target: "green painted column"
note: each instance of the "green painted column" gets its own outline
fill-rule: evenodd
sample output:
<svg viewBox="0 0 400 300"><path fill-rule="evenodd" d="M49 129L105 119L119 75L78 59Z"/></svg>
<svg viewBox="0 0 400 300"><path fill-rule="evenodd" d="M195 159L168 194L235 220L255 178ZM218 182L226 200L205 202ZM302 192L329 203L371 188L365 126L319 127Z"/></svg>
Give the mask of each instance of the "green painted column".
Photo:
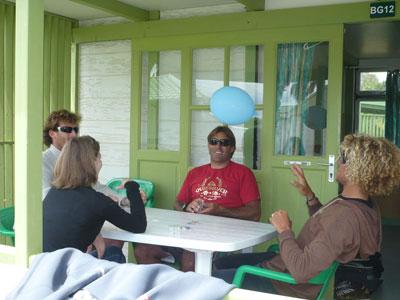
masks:
<svg viewBox="0 0 400 300"><path fill-rule="evenodd" d="M15 262L19 265L28 266L29 256L42 251L42 200L41 185L42 172L41 168L42 130L43 84L43 38L44 16L43 0L17 0L16 5L16 29L15 52L15 175L15 198L16 214L15 218L16 244L16 255Z"/></svg>

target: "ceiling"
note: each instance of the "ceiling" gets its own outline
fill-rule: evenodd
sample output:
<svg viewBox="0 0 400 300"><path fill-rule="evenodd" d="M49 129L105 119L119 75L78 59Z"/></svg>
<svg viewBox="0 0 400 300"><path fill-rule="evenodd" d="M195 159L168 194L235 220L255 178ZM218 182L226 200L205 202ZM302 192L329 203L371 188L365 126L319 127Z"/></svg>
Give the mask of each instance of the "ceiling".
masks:
<svg viewBox="0 0 400 300"><path fill-rule="evenodd" d="M130 8L130 6L147 11L159 11L162 18L172 18L194 15L199 11L203 10L205 15L210 14L219 14L237 12L248 10L268 10L312 6L317 6L343 3L360 2L364 2L367 0L109 0L105 1L89 0L43 0L46 11L81 21L85 21L116 16L105 9L96 4L103 3L118 5L120 4L126 8ZM371 23L346 25L345 38L345 55L358 59L381 58L400 58L400 22L387 22L385 23ZM173 13L182 10L190 11L185 14ZM92 3L91 7L87 6L81 3ZM257 6L251 8L247 5Z"/></svg>
<svg viewBox="0 0 400 300"><path fill-rule="evenodd" d="M243 9L247 6L241 3L247 3L250 5L261 5L263 10L281 9L299 7L324 5L366 1L364 0L107 0L110 2L121 3L149 11L166 11L186 9L193 9L207 7L219 7L236 5L239 8ZM90 3L96 3L96 0L44 0L45 10L52 13L79 20L87 20L114 16L102 10L89 7L82 4L86 1Z"/></svg>

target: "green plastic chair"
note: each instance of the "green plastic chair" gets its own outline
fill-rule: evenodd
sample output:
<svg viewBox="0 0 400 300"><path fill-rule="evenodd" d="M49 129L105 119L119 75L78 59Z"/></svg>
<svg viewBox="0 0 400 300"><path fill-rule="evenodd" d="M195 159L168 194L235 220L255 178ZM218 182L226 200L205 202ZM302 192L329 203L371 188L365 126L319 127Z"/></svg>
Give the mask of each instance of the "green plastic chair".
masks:
<svg viewBox="0 0 400 300"><path fill-rule="evenodd" d="M134 181L138 183L140 187L141 190L143 190L147 197L147 200L145 204L146 207L154 207L154 194L155 188L154 184L150 181L142 179L131 179ZM107 182L107 186L111 189L117 193L122 196L126 196L126 190L124 189L118 190L117 188L121 183L124 178L114 178Z"/></svg>
<svg viewBox="0 0 400 300"><path fill-rule="evenodd" d="M274 280L285 282L291 284L297 284L296 280L289 274L281 272L274 271L264 268L247 265L243 265L238 268L236 272L233 280L233 284L240 288L243 282L245 274L252 274L258 276L260 276ZM329 285L331 279L334 275L339 264L336 260L330 266L308 281L308 283L316 285L322 285L321 289L316 299L318 300L322 300L327 289ZM271 245L267 250L275 252L279 251L279 245Z"/></svg>
<svg viewBox="0 0 400 300"><path fill-rule="evenodd" d="M0 209L0 235L3 235L10 238L13 246L15 243L15 233L13 228L14 224L14 206L10 206L12 207L8 207Z"/></svg>

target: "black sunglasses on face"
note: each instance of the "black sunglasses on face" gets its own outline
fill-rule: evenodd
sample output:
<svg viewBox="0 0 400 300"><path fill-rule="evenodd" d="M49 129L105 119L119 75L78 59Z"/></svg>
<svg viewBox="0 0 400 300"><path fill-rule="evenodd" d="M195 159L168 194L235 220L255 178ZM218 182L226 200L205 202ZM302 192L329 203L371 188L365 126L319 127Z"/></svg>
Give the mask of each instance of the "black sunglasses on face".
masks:
<svg viewBox="0 0 400 300"><path fill-rule="evenodd" d="M209 144L212 145L216 145L218 144L222 146L229 146L231 145L231 141L228 139L221 139L213 138L209 140Z"/></svg>
<svg viewBox="0 0 400 300"><path fill-rule="evenodd" d="M345 164L347 160L345 156L345 154L343 150L340 154L340 157L339 158L342 163Z"/></svg>
<svg viewBox="0 0 400 300"><path fill-rule="evenodd" d="M77 135L79 131L79 127L62 126L57 127L57 129L59 132L69 133L72 133L72 131L76 131L75 132Z"/></svg>

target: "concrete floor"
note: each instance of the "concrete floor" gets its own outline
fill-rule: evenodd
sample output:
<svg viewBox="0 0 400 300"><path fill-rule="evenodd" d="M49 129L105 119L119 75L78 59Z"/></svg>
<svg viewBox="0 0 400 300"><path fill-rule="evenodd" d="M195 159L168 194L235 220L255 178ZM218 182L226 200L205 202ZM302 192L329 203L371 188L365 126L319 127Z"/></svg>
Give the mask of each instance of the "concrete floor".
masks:
<svg viewBox="0 0 400 300"><path fill-rule="evenodd" d="M384 280L381 286L371 296L371 300L393 300L400 299L400 226L394 226L384 225L383 228L383 236L382 255L384 268L383 279Z"/></svg>

